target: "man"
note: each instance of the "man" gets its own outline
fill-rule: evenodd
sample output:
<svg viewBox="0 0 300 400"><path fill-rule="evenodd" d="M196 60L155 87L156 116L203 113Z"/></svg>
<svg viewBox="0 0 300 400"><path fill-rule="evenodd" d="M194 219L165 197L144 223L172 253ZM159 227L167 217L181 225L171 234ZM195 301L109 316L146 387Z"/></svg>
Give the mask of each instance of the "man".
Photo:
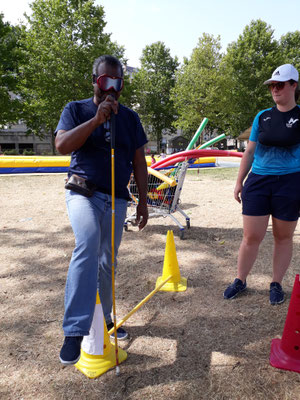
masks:
<svg viewBox="0 0 300 400"><path fill-rule="evenodd" d="M79 360L82 337L88 335L91 325L95 306L97 289L98 289L108 330L113 326L111 317L112 305L111 244L111 155L109 122L112 111L115 115L116 134L115 134L115 258L120 244L129 196L127 186L132 170L133 170L139 193L139 203L137 209L137 221L140 230L146 225L148 217L146 198L147 192L147 169L144 152L144 145L148 142L137 113L118 103L123 86L123 69L118 59L105 55L96 59L93 66L93 78L94 96L89 99L69 103L63 111L56 130L55 148L62 154L72 153L69 171L69 181L76 179L93 192L84 195L77 192L76 185L66 192L66 200L69 217L75 237L75 246L70 263L65 290L65 311L63 325L65 340L60 353L60 361L66 365L75 363ZM118 339L125 339L128 333L120 327L117 332Z"/></svg>

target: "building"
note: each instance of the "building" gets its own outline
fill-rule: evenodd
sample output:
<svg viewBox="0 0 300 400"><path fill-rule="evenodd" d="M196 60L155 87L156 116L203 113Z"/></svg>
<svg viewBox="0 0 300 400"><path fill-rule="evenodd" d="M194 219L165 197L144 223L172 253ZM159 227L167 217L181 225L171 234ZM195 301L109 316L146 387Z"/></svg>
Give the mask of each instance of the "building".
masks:
<svg viewBox="0 0 300 400"><path fill-rule="evenodd" d="M251 126L248 128L238 136L237 140L238 142L238 148L240 151L244 151L246 149L248 141L249 141L250 134L252 129L252 126Z"/></svg>
<svg viewBox="0 0 300 400"><path fill-rule="evenodd" d="M35 135L31 134L27 134L27 130L26 125L20 122L20 123L15 125L9 126L4 126L0 131L0 144L2 152L8 151L12 151L18 154L22 154L30 151L36 154L42 155L43 154L53 154L53 142L52 138L50 134L46 135L43 139L41 139Z"/></svg>

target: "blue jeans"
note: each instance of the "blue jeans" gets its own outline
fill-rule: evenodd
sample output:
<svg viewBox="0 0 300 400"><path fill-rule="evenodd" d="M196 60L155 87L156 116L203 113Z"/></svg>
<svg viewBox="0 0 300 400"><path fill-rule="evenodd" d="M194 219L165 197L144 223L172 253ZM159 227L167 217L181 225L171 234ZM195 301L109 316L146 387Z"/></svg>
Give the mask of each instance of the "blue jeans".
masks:
<svg viewBox="0 0 300 400"><path fill-rule="evenodd" d="M96 300L96 294L98 289L105 319L107 323L111 322L112 298L111 249L111 196L97 191L90 199L72 191L66 190L66 199L68 214L75 237L75 248L73 252L69 267L65 291L65 311L63 323L64 336L81 336L88 335L92 322ZM122 235L128 200L115 198L115 269L116 267L116 259Z"/></svg>

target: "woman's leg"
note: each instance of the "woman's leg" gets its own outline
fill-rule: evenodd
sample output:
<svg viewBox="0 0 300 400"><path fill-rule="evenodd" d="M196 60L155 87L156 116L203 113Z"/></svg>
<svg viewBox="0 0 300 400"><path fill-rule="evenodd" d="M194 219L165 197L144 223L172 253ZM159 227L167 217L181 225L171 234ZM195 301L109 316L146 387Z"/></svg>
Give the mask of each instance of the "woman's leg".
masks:
<svg viewBox="0 0 300 400"><path fill-rule="evenodd" d="M283 278L289 266L292 257L293 245L293 235L298 221L285 221L272 217L274 242L273 259L273 274L272 281L277 282L281 284Z"/></svg>
<svg viewBox="0 0 300 400"><path fill-rule="evenodd" d="M261 216L253 216L243 215L243 237L242 242L240 246L238 257L238 272L237 277L244 283L256 259L258 252L260 243L261 243L265 235L267 228L269 219L269 215Z"/></svg>

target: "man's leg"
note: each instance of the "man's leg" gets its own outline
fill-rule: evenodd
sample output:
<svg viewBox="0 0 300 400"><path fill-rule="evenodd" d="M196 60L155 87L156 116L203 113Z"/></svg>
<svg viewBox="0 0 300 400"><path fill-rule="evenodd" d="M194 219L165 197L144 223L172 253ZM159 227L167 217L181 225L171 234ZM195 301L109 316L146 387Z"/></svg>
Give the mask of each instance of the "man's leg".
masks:
<svg viewBox="0 0 300 400"><path fill-rule="evenodd" d="M107 324L111 323L112 299L112 278L111 263L112 259L111 248L111 197L107 196L105 212L101 221L101 229L102 233L99 256L99 266L98 285L99 293L105 319ZM115 271L116 273L118 249L120 245L123 231L127 208L127 200L115 198L115 239L114 243L115 263Z"/></svg>
<svg viewBox="0 0 300 400"><path fill-rule="evenodd" d="M66 196L68 212L69 217L75 237L75 246L70 263L67 279L65 293L65 312L63 326L65 336L81 336L88 335L92 320L95 306L97 289L98 261L98 257L100 234L99 216L101 213L101 209L95 205L95 200L83 196L74 192L68 191Z"/></svg>

